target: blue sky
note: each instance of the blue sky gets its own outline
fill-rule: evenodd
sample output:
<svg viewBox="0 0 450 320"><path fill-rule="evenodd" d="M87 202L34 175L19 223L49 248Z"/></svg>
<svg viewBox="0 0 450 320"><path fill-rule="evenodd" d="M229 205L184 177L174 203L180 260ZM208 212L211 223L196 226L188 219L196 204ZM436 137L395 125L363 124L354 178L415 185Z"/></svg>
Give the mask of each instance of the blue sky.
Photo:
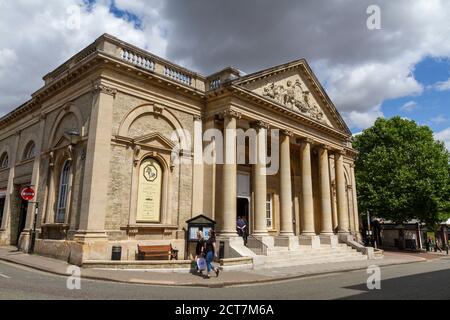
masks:
<svg viewBox="0 0 450 320"><path fill-rule="evenodd" d="M306 58L351 130L356 134L371 126L378 117L402 116L431 127L436 137L445 142L450 150L450 0L322 0L279 0L275 3L270 0L233 0L221 1L199 0L184 1L154 0L29 0L16 1L0 0L0 117L29 99L30 95L43 85L42 76L52 70L91 43L103 33L108 33L162 57L205 75L211 74L227 66L233 66L247 73L253 72L301 58ZM381 28L373 30L367 27L368 9L373 4L380 8ZM68 28L76 13L78 7L77 27Z"/></svg>
<svg viewBox="0 0 450 320"><path fill-rule="evenodd" d="M432 128L436 132L443 130L450 126L450 90L440 91L433 87L437 83L447 81L450 77L450 59L438 59L427 57L415 66L414 75L415 79L424 86L424 90L422 94L418 95L407 96L383 102L382 107L382 111L387 118L398 115L413 120L422 125L426 125ZM402 107L409 102L417 103L410 109Z"/></svg>

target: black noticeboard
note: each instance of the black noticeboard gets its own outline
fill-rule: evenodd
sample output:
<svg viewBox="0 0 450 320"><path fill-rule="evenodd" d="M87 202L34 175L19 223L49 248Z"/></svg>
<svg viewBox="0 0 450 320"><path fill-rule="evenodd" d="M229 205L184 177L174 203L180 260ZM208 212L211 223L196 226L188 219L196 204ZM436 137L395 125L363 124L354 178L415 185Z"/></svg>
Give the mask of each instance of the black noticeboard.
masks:
<svg viewBox="0 0 450 320"><path fill-rule="evenodd" d="M209 218L204 215L200 215L186 221L188 226L186 236L186 257L190 259L195 256L195 247L198 240L197 237L197 231L202 231L205 240L209 240L209 234L210 230L214 230L216 222Z"/></svg>
<svg viewBox="0 0 450 320"><path fill-rule="evenodd" d="M199 215L199 216L193 218L187 221L186 222L188 226L187 239L188 242L197 242L197 231L202 231L204 236L205 241L209 238L209 232L210 230L214 230L216 222L213 220L203 215Z"/></svg>

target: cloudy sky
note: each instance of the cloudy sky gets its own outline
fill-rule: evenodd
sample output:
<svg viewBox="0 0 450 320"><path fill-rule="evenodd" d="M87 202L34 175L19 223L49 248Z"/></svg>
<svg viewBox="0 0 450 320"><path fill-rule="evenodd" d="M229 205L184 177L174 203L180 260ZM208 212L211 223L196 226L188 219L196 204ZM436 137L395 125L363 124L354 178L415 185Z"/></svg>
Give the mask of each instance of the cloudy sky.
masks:
<svg viewBox="0 0 450 320"><path fill-rule="evenodd" d="M207 75L231 64L247 73L300 58L307 59L354 133L372 125L377 116L391 117L397 115L414 120L433 129L438 139L445 141L450 150L450 1L441 0L313 0L309 1L237 0L219 1L197 0L0 0L0 115L5 114L27 100L32 92L43 85L41 77L106 32L184 66ZM368 9L372 4L380 7L381 29L367 28Z"/></svg>

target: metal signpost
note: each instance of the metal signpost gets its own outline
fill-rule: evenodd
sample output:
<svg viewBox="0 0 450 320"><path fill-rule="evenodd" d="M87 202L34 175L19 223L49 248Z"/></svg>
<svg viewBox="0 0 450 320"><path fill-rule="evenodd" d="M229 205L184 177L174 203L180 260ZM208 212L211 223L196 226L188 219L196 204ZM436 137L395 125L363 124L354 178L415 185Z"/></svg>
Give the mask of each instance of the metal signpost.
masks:
<svg viewBox="0 0 450 320"><path fill-rule="evenodd" d="M38 213L39 203L37 202L31 202L35 197L35 191L31 186L23 189L22 188L21 195L22 199L26 201L30 204L35 204L35 207L33 221L33 228L31 232L30 239L30 244L28 253L33 253L34 251L36 235L36 225Z"/></svg>

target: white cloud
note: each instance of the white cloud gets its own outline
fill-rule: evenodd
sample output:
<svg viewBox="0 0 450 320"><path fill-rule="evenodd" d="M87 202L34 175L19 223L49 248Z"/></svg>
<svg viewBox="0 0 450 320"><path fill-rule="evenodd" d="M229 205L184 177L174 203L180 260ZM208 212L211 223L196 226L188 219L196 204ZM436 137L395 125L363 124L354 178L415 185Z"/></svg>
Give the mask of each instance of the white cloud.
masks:
<svg viewBox="0 0 450 320"><path fill-rule="evenodd" d="M418 104L414 101L410 101L406 103L400 108L405 111L410 112L415 109L417 108Z"/></svg>
<svg viewBox="0 0 450 320"><path fill-rule="evenodd" d="M438 91L445 91L450 90L450 78L446 81L438 82L432 86L432 87Z"/></svg>
<svg viewBox="0 0 450 320"><path fill-rule="evenodd" d="M444 142L444 143L446 146L447 150L449 150L450 152L450 127L442 131L435 133L435 138L440 141Z"/></svg>
<svg viewBox="0 0 450 320"><path fill-rule="evenodd" d="M111 1L105 0L99 0L89 11L82 0L59 0L55 1L41 0L35 0L31 1L21 0L12 1L0 0L0 90L2 98L0 102L0 116L27 101L32 93L43 85L42 77L89 44L103 33L109 33L143 48L147 48L156 54L165 55L167 42L160 34L158 27L158 20L147 21L141 30L135 28L133 22L124 20L113 15L109 9ZM73 6L80 6L80 28L72 28L70 22L73 17Z"/></svg>
<svg viewBox="0 0 450 320"><path fill-rule="evenodd" d="M40 78L105 32L202 73L208 74L225 66L232 65L248 73L305 56L352 129L361 129L370 126L377 117L383 116L380 107L385 100L421 94L425 88L413 77L414 67L425 57L450 57L450 43L447 39L450 32L450 0L376 0L381 9L382 30L368 30L366 24L368 3L360 0L340 0L328 1L326 7L314 1L274 1L234 0L223 2L204 0L188 1L136 0L115 0L115 5L139 17L141 29L136 29L133 22L115 16L108 10L113 0L97 0L91 11L83 7L81 18L81 29L67 30L67 8L74 4L84 4L83 0L20 0L14 1L0 0L0 114L10 110L25 101L42 83ZM435 89L449 90L450 80L438 84Z"/></svg>
<svg viewBox="0 0 450 320"><path fill-rule="evenodd" d="M386 100L412 95L420 95L423 91L423 86L417 82L411 74L413 62L407 62L402 58L396 61L381 63L374 63L370 62L359 65L341 66L337 66L327 65L328 77L326 81L329 94L338 107L340 111L370 112L374 105L380 105Z"/></svg>
<svg viewBox="0 0 450 320"><path fill-rule="evenodd" d="M362 112L355 111L347 112L342 113L344 119L349 127L362 130L369 127L373 125L377 118L384 116L380 109L380 105L378 105L369 110Z"/></svg>
<svg viewBox="0 0 450 320"><path fill-rule="evenodd" d="M430 121L436 124L441 124L446 122L450 120L448 119L442 115L438 115L438 116L431 118Z"/></svg>

